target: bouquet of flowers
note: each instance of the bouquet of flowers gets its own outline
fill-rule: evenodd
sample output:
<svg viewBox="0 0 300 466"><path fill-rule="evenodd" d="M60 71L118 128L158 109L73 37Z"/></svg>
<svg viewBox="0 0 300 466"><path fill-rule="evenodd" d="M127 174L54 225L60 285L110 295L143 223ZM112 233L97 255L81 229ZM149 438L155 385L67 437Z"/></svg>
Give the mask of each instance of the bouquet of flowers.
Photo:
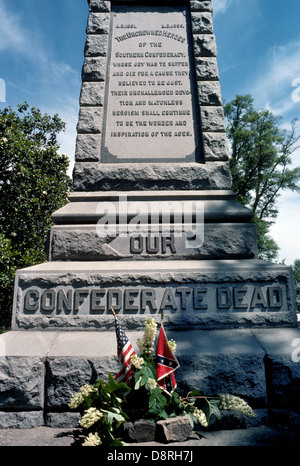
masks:
<svg viewBox="0 0 300 466"><path fill-rule="evenodd" d="M81 408L82 414L80 425L87 433L83 446L94 446L107 445L111 446L126 445L122 438L122 423L144 419L152 422L173 417L188 415L192 428L196 422L204 427L208 427L212 414L219 418L221 409L233 410L251 417L255 415L250 406L241 398L228 394L215 397L208 397L198 390L194 390L184 397L180 397L176 392L177 385L174 373L180 366L176 357L176 343L173 339L168 342L162 321L155 351L157 325L152 317L146 320L143 338L136 341L141 355L137 355L114 314L115 318L117 341L117 352L121 367L120 372L114 377L109 373L107 381L98 380L92 385L84 385L79 392L73 395L69 405L71 409Z"/></svg>

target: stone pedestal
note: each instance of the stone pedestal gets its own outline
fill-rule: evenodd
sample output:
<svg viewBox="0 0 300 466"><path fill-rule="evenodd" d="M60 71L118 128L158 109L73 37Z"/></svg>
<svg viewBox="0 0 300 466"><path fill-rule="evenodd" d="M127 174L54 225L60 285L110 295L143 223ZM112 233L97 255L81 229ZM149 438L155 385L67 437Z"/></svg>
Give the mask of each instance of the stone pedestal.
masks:
<svg viewBox="0 0 300 466"><path fill-rule="evenodd" d="M299 382L300 376L299 353L296 344L299 339L299 329L283 328L254 329L206 330L173 330L169 335L176 340L178 347L177 353L181 368L177 370L176 377L180 390L199 389L208 395L215 395L219 393L233 393L248 401L256 414L256 418L251 419L251 426L274 422L286 425L299 424ZM69 399L82 385L93 382L97 377L106 379L108 372L116 373L119 367L116 357L116 343L114 331L106 331L65 330L39 331L12 331L0 336L1 355L0 362L1 385L0 400L1 405L0 416L1 428L27 428L45 425L52 427L76 427L79 416L68 408ZM142 336L142 331L130 330L126 332L133 345L137 338ZM236 426L247 427L248 420L244 417ZM220 423L212 422L213 429L220 429Z"/></svg>
<svg viewBox="0 0 300 466"><path fill-rule="evenodd" d="M90 0L76 145L76 160L73 177L74 190L67 205L53 214L54 225L51 231L48 262L16 273L12 331L0 336L0 427L75 426L79 416L68 409L69 398L83 385L119 371L112 305L133 346L143 332L145 320L151 315L159 323L163 312L166 331L178 344L177 353L181 368L175 373L179 388L185 391L198 389L209 395L228 392L245 398L253 408L271 414L283 412L285 420L294 421L299 413L296 396L299 390L299 369L297 347L300 340L296 317L294 284L290 267L258 261L255 229L251 210L237 203L231 185L224 117L220 89L210 1L166 2L160 5L141 2Z"/></svg>

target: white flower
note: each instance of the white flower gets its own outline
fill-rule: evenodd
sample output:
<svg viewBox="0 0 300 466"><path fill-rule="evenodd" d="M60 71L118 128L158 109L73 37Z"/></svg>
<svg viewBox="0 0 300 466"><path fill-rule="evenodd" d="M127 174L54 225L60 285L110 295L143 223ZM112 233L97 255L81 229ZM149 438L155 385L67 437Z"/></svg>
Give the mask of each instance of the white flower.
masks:
<svg viewBox="0 0 300 466"><path fill-rule="evenodd" d="M92 434L91 432L86 438L82 446L98 446L102 444L101 440L98 434L99 433Z"/></svg>
<svg viewBox="0 0 300 466"><path fill-rule="evenodd" d="M73 395L70 401L69 406L71 409L75 409L83 402L83 398L81 393L77 393Z"/></svg>
<svg viewBox="0 0 300 466"><path fill-rule="evenodd" d="M157 325L154 320L153 318L146 319L144 335L142 341L140 338L137 340L137 344L140 350L141 354L147 356L151 354L154 348L153 349L156 333Z"/></svg>
<svg viewBox="0 0 300 466"><path fill-rule="evenodd" d="M251 407L242 399L238 397L233 395L227 394L226 395L220 394L219 397L220 402L219 405L219 409L227 410L231 410L239 413L244 414L250 417L254 417L255 415Z"/></svg>
<svg viewBox="0 0 300 466"><path fill-rule="evenodd" d="M203 411L197 408L195 408L193 412L194 418L195 416L197 420L203 427L207 427L208 426L208 422L206 416Z"/></svg>
<svg viewBox="0 0 300 466"><path fill-rule="evenodd" d="M152 390L156 388L157 387L157 383L154 379L150 378L149 378L146 384L146 389L148 390Z"/></svg>
<svg viewBox="0 0 300 466"><path fill-rule="evenodd" d="M140 369L141 369L143 364L144 364L144 359L141 357L139 357L135 354L131 356L131 362L135 368Z"/></svg>
<svg viewBox="0 0 300 466"><path fill-rule="evenodd" d="M87 384L81 387L79 392L73 395L70 401L69 406L72 409L76 409L84 400L84 396L87 397L88 397L90 393L98 391L96 390L98 389L93 386Z"/></svg>
<svg viewBox="0 0 300 466"><path fill-rule="evenodd" d="M168 341L168 345L172 353L175 354L177 346L176 342L172 339Z"/></svg>
<svg viewBox="0 0 300 466"><path fill-rule="evenodd" d="M90 393L95 392L97 392L97 388L91 385L87 384L81 387L81 392L85 397L86 395L86 397L90 395Z"/></svg>
<svg viewBox="0 0 300 466"><path fill-rule="evenodd" d="M89 428L96 422L103 417L103 413L95 408L92 407L85 411L85 413L79 423L81 426L88 429Z"/></svg>

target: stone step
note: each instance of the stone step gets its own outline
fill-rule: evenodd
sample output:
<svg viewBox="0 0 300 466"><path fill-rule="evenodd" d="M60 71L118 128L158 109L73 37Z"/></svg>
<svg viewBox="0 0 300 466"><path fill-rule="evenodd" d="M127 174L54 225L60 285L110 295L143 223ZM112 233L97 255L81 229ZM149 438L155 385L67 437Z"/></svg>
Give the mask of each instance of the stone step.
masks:
<svg viewBox="0 0 300 466"><path fill-rule="evenodd" d="M110 193L100 192L96 194L90 193L74 193L70 195L70 202L52 215L53 222L58 225L81 224L96 224L103 216L109 224L126 224L136 222L143 224L154 224L159 222L163 224L176 223L202 222L209 223L242 223L249 222L253 216L252 211L236 202L235 195L230 190L220 191L212 190L211 192L191 191L162 191L130 192L126 191L118 193L114 192Z"/></svg>

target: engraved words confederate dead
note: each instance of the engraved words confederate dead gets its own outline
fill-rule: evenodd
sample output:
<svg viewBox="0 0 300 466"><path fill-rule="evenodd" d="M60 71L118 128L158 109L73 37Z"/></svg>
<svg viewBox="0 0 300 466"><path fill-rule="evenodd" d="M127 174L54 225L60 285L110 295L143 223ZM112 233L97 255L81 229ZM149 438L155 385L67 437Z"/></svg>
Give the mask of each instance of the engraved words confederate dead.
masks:
<svg viewBox="0 0 300 466"><path fill-rule="evenodd" d="M284 289L280 286L256 286L250 285L238 286L214 286L208 285L148 288L144 287L94 288L83 288L79 289L67 288L39 290L35 288L27 290L24 297L24 314L47 314L51 313L80 314L97 314L109 313L112 305L116 311L129 314L146 313L157 313L161 311L169 311L173 313L184 311L215 313L217 311L251 312L255 310L274 312L283 310L285 300Z"/></svg>

